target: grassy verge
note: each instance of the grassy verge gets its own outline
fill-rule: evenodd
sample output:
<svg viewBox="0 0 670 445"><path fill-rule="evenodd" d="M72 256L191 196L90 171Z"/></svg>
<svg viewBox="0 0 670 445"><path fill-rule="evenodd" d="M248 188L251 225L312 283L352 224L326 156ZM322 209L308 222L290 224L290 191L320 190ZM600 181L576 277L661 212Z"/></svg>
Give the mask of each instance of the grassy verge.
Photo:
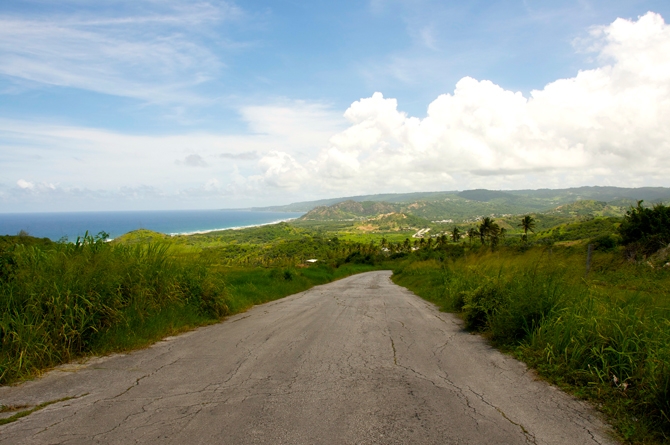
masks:
<svg viewBox="0 0 670 445"><path fill-rule="evenodd" d="M619 252L595 253L590 273L585 278L585 253L583 248L560 248L554 247L479 253L445 261L408 259L398 266L393 277L395 282L408 288L445 310L460 313L469 329L481 332L497 346L513 354L538 370L545 378L591 401L607 414L623 439L630 443L670 443L670 268L653 268L648 265L624 262Z"/></svg>
<svg viewBox="0 0 670 445"><path fill-rule="evenodd" d="M216 322L225 316L246 310L253 305L276 299L351 274L376 268L374 266L348 263L339 266L323 264L300 268L228 268L216 265L216 258L198 251L187 252L168 243L112 244L100 238L87 237L73 244L52 243L43 246L20 244L5 245L0 251L0 385L32 377L44 370L79 357L144 347L166 336L199 326Z"/></svg>

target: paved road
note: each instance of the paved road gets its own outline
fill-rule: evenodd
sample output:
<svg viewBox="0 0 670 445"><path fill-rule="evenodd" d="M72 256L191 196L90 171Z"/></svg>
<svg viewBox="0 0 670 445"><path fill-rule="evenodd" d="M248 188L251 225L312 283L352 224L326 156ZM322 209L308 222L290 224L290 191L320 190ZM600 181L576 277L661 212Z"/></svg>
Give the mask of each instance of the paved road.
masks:
<svg viewBox="0 0 670 445"><path fill-rule="evenodd" d="M0 387L0 404L31 405L70 396L78 398L56 403L0 429L0 444L123 444L140 443L213 444L610 444L605 427L587 407L552 387L535 379L525 366L487 346L479 337L462 331L459 321L389 281L390 272L382 271L358 275L255 308L215 325L163 341L148 349L128 354L92 360L85 365L65 367L19 387Z"/></svg>

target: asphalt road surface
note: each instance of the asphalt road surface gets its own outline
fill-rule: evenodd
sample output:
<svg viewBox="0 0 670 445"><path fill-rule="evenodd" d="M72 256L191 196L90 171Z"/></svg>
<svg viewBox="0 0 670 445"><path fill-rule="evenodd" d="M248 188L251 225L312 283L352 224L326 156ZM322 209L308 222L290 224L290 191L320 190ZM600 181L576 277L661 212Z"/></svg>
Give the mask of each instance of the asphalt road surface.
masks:
<svg viewBox="0 0 670 445"><path fill-rule="evenodd" d="M390 282L388 270L357 275L258 307L214 325L161 341L150 348L128 354L93 359L84 364L64 366L36 380L14 387L0 387L1 405L34 405L73 396L0 428L0 444L124 444L141 443L204 444L613 444L606 425L586 406L536 378L524 365L492 349L479 337L463 331L459 320Z"/></svg>

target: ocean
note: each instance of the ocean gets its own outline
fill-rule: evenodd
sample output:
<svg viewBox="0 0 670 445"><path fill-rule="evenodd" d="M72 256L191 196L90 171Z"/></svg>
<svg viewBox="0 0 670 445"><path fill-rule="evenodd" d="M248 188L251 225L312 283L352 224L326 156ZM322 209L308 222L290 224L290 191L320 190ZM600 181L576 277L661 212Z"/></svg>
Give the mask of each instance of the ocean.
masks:
<svg viewBox="0 0 670 445"><path fill-rule="evenodd" d="M96 212L30 213L0 213L0 235L16 235L22 230L35 237L46 238L56 241L66 238L72 242L79 236L83 236L87 230L93 236L103 231L109 234L111 239L137 229L147 229L166 234L188 234L208 232L218 230L267 224L296 218L304 214L296 212L266 212L246 210L184 210L180 211L130 211Z"/></svg>

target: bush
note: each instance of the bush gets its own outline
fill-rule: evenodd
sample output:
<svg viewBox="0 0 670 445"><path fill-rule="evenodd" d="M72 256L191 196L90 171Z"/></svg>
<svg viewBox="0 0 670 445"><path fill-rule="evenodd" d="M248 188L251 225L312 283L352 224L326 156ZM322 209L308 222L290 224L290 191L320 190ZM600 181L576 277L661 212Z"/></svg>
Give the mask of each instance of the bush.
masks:
<svg viewBox="0 0 670 445"><path fill-rule="evenodd" d="M618 243L618 239L612 234L607 235L602 235L597 237L592 240L593 245L595 250L604 251L608 251L612 250L617 247Z"/></svg>
<svg viewBox="0 0 670 445"><path fill-rule="evenodd" d="M476 330L482 330L488 327L490 320L497 311L499 311L505 299L503 288L497 283L493 282L489 282L472 291L462 294L463 302L462 310L465 316L466 328Z"/></svg>
<svg viewBox="0 0 670 445"><path fill-rule="evenodd" d="M647 208L642 206L642 201L638 201L637 207L632 207L627 212L625 217L618 230L622 238L622 243L625 245L637 244L642 254L648 255L655 252L670 243L670 208L661 204L656 205L652 208Z"/></svg>
<svg viewBox="0 0 670 445"><path fill-rule="evenodd" d="M364 254L359 251L357 251L350 254L345 258L344 262L347 263L359 264L374 265L375 261L373 255L369 254Z"/></svg>

